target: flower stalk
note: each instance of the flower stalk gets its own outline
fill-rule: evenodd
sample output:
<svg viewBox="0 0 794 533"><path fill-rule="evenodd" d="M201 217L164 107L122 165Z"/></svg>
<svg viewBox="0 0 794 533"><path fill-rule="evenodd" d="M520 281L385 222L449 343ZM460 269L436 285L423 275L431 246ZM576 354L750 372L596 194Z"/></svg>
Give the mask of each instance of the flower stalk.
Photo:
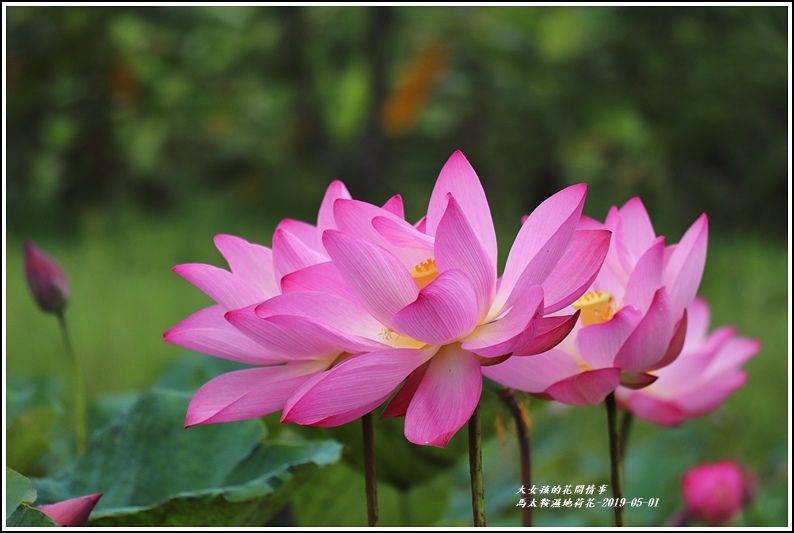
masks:
<svg viewBox="0 0 794 533"><path fill-rule="evenodd" d="M531 476L531 452L529 438L529 428L517 399L513 390L509 388L504 388L499 393L499 397L509 410L514 419L520 456L521 474L520 485L527 487L532 487ZM522 508L522 527L532 527L532 507L527 505Z"/></svg>
<svg viewBox="0 0 794 533"><path fill-rule="evenodd" d="M87 439L86 420L86 404L84 386L84 381L81 369L72 347L64 314L62 310L56 312L67 352L71 365L73 406L74 410L77 451L80 456L85 452Z"/></svg>
<svg viewBox="0 0 794 533"><path fill-rule="evenodd" d="M481 418L479 404L478 403L468 423L469 449L469 454L471 485L473 520L474 527L486 527L482 460L481 437Z"/></svg>
<svg viewBox="0 0 794 533"><path fill-rule="evenodd" d="M363 444L364 448L365 476L365 485L367 505L368 521L369 527L377 527L379 519L378 506L377 486L375 464L374 435L374 430L372 418L372 412L362 415Z"/></svg>
<svg viewBox="0 0 794 533"><path fill-rule="evenodd" d="M620 440L617 429L617 410L614 392L610 392L606 397L605 403L607 412L610 453L611 473L611 480L613 495L614 499L618 502L623 498L621 472L621 459ZM618 503L613 507L614 513L615 527L623 527L623 506Z"/></svg>
<svg viewBox="0 0 794 533"><path fill-rule="evenodd" d="M621 457L621 462L626 460L628 441L634 416L629 412L627 411L623 413L621 421L619 439L619 446Z"/></svg>

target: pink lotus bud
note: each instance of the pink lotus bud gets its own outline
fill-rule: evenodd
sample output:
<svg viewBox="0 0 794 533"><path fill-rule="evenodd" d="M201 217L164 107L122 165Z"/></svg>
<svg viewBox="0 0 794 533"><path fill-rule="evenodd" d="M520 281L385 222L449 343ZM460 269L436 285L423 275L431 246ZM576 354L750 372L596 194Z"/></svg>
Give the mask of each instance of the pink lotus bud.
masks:
<svg viewBox="0 0 794 533"><path fill-rule="evenodd" d="M682 489L687 515L704 523L709 526L723 526L735 519L752 497L752 480L740 465L730 460L725 460L716 463L704 464L693 468L684 473L682 480Z"/></svg>
<svg viewBox="0 0 794 533"><path fill-rule="evenodd" d="M96 504L103 494L97 493L66 500L51 504L38 506L37 508L58 524L64 527L82 527L86 525L90 514Z"/></svg>
<svg viewBox="0 0 794 533"><path fill-rule="evenodd" d="M24 245L24 251L25 273L28 285L38 305L46 312L61 313L65 307L70 295L70 287L66 275L58 264L44 252L27 240Z"/></svg>

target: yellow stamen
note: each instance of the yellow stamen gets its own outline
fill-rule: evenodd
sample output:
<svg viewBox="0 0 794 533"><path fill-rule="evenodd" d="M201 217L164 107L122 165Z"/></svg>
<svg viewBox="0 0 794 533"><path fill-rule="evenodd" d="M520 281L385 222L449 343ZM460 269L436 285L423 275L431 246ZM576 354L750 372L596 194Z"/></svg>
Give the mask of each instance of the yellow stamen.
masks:
<svg viewBox="0 0 794 533"><path fill-rule="evenodd" d="M597 291L595 292L589 292L585 294L573 303L573 307L581 310L580 319L584 326L604 323L611 319L614 314L613 297L607 292Z"/></svg>
<svg viewBox="0 0 794 533"><path fill-rule="evenodd" d="M410 272L420 290L423 288L435 279L439 273L434 259L430 258L425 261L423 261L416 265Z"/></svg>
<svg viewBox="0 0 794 533"><path fill-rule="evenodd" d="M408 336L402 335L394 330L385 326L383 326L380 332L376 335L381 338L381 342L396 348L420 348L425 346L426 344L420 341L418 341Z"/></svg>

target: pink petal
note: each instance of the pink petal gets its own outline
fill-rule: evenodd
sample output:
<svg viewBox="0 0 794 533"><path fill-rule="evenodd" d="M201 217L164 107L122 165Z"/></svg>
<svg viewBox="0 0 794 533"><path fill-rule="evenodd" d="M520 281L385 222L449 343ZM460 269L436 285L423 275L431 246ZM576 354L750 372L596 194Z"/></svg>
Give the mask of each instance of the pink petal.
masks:
<svg viewBox="0 0 794 533"><path fill-rule="evenodd" d="M186 428L193 425L243 420L266 415L282 409L287 399L300 385L317 372L321 372L330 365L331 361L312 361L304 363L246 369L223 374L204 384L194 395L188 407L186 419Z"/></svg>
<svg viewBox="0 0 794 533"><path fill-rule="evenodd" d="M664 279L670 299L670 304L677 319L684 308L690 305L696 294L703 274L705 264L708 235L708 223L705 213L689 228L673 251L665 268Z"/></svg>
<svg viewBox="0 0 794 533"><path fill-rule="evenodd" d="M420 232L406 221L382 216L377 216L372 219L372 224L375 229L387 242L395 247L411 248L422 251L420 257L425 258L433 254L434 239Z"/></svg>
<svg viewBox="0 0 794 533"><path fill-rule="evenodd" d="M358 303L332 293L318 292L294 292L281 295L260 304L256 309L256 314L260 317L267 317L275 315L294 315L308 318L322 325L330 327L347 334L373 339L384 329L383 325L373 317Z"/></svg>
<svg viewBox="0 0 794 533"><path fill-rule="evenodd" d="M630 334L642 318L641 313L636 309L629 307L624 307L607 322L583 327L578 332L575 342L577 352L585 363L592 368L599 368L616 366L615 357Z"/></svg>
<svg viewBox="0 0 794 533"><path fill-rule="evenodd" d="M642 372L651 368L663 358L673 337L675 325L666 291L662 288L658 290L647 312L628 337L615 357L615 364L626 372Z"/></svg>
<svg viewBox="0 0 794 533"><path fill-rule="evenodd" d="M657 237L651 223L649 216L643 204L639 198L635 197L628 201L620 208L619 213L621 221L621 233L620 237L626 245L629 252L634 260L641 256L653 241Z"/></svg>
<svg viewBox="0 0 794 533"><path fill-rule="evenodd" d="M752 357L758 353L761 348L761 344L758 340L741 337L737 337L727 341L720 351L713 358L705 377L710 378L731 368L738 368Z"/></svg>
<svg viewBox="0 0 794 533"><path fill-rule="evenodd" d="M514 356L526 356L539 354L549 350L560 344L572 331L579 317L578 311L572 315L548 317L544 317L540 322L535 332L535 335L531 342L514 352Z"/></svg>
<svg viewBox="0 0 794 533"><path fill-rule="evenodd" d="M564 308L572 303L582 295L592 284L599 272L609 248L611 233L605 230L576 230L573 235L563 255L555 267L542 284L544 292L545 308L543 313L548 314Z"/></svg>
<svg viewBox="0 0 794 533"><path fill-rule="evenodd" d="M391 344L384 333L379 339L375 339L342 331L330 325L323 324L310 317L286 315L276 315L261 319L268 323L279 326L292 335L292 349L295 354L295 339L300 339L303 344L314 344L319 348L328 345L324 351L316 351L312 357L306 353L306 357L318 358L337 357L342 351L353 354L383 349ZM373 333L373 337L378 334Z"/></svg>
<svg viewBox="0 0 794 533"><path fill-rule="evenodd" d="M306 222L288 218L280 221L277 228L288 233L293 237L298 240L304 245L315 252L319 253L325 257L325 253L321 241L321 234L315 226Z"/></svg>
<svg viewBox="0 0 794 533"><path fill-rule="evenodd" d="M687 394L682 395L676 399L677 403L685 409L689 417L702 416L712 411L721 405L726 399L731 394L743 386L747 380L747 376L746 372L739 370L722 373L718 378L716 378L701 384L701 386Z"/></svg>
<svg viewBox="0 0 794 533"><path fill-rule="evenodd" d="M323 240L326 249L350 287L367 310L384 325L391 326L394 314L415 300L419 292L418 287L408 271L396 257L380 247L358 238L333 230L324 232Z"/></svg>
<svg viewBox="0 0 794 533"><path fill-rule="evenodd" d="M442 273L419 293L415 301L407 305L393 316L392 321L394 329L415 339L430 344L444 344L461 338L471 332L476 324L478 309L475 290L466 274L458 270L448 270Z"/></svg>
<svg viewBox="0 0 794 533"><path fill-rule="evenodd" d="M477 321L483 320L490 309L494 297L496 286L496 261L491 258L454 197L450 196L446 210L437 228L435 243L435 258L438 269L441 273L450 269L458 269L465 273L473 284L478 304L478 310Z"/></svg>
<svg viewBox="0 0 794 533"><path fill-rule="evenodd" d="M494 306L498 308L499 302L509 302L509 296L519 282L527 285L540 284L547 278L563 254L570 241L582 211L587 188L586 184L579 184L566 188L547 199L536 208L521 227L508 256Z"/></svg>
<svg viewBox="0 0 794 533"><path fill-rule="evenodd" d="M485 376L507 387L532 393L541 393L555 383L577 374L582 371L578 363L568 354L556 348L543 353L527 357L512 357L498 365L483 367L482 372Z"/></svg>
<svg viewBox="0 0 794 533"><path fill-rule="evenodd" d="M337 199L351 199L351 196L342 181L336 180L329 185L319 208L316 231L319 242L319 238L325 230L338 228L334 219L334 205Z"/></svg>
<svg viewBox="0 0 794 533"><path fill-rule="evenodd" d="M191 315L164 333L164 341L191 350L221 358L253 365L277 364L285 360L277 353L272 352L228 323L224 317L225 309L218 304L201 310Z"/></svg>
<svg viewBox="0 0 794 533"><path fill-rule="evenodd" d="M544 293L540 286L536 285L529 288L504 316L489 323L478 326L470 335L465 338L462 344L463 349L471 351L481 356L490 357L508 354L522 350L534 337L542 314Z"/></svg>
<svg viewBox="0 0 794 533"><path fill-rule="evenodd" d="M186 279L228 310L241 308L266 299L273 295L250 285L243 278L236 276L230 272L211 265L194 263L178 265L173 268L174 272Z"/></svg>
<svg viewBox="0 0 794 533"><path fill-rule="evenodd" d="M683 316L674 326L673 333L666 351L660 360L646 369L648 370L655 370L667 366L676 360L682 351L688 328L688 323L687 310L684 310Z"/></svg>
<svg viewBox="0 0 794 533"><path fill-rule="evenodd" d="M627 409L636 416L645 420L658 424L666 426L675 426L681 423L685 418L685 412L674 402L664 400L645 393L644 391L627 391L620 394L626 397Z"/></svg>
<svg viewBox="0 0 794 533"><path fill-rule="evenodd" d="M378 217L393 218L392 212L365 202L356 200L347 200L339 199L334 204L334 218L337 229L349 235L354 236L373 243L384 245L387 243L380 235L373 226L372 222L374 218Z"/></svg>
<svg viewBox="0 0 794 533"><path fill-rule="evenodd" d="M602 402L610 392L614 391L620 382L620 368L602 368L597 370L586 371L556 383L549 387L546 391L551 397L560 402L571 405L590 405Z"/></svg>
<svg viewBox="0 0 794 533"><path fill-rule="evenodd" d="M356 297L342 276L334 262L328 261L327 262L316 264L286 275L281 280L281 286L284 293L303 291L314 292L325 292L345 297L346 298L355 300Z"/></svg>
<svg viewBox="0 0 794 533"><path fill-rule="evenodd" d="M664 238L660 237L653 244L639 259L630 274L623 299L623 305L635 307L644 313L650 305L656 292L662 285L662 280L665 250L664 245Z"/></svg>
<svg viewBox="0 0 794 533"><path fill-rule="evenodd" d="M273 237L273 260L276 279L280 280L286 275L312 265L328 261L328 257L314 250L294 235L279 226L275 231Z"/></svg>
<svg viewBox="0 0 794 533"><path fill-rule="evenodd" d="M306 425L326 425L322 422L332 417L338 425L355 419L367 412L361 412L362 408L371 409L383 402L415 368L419 367L437 351L437 346L426 349L392 349L363 354L346 359L328 371L308 382L294 393L284 407L282 422L293 422Z"/></svg>
<svg viewBox="0 0 794 533"><path fill-rule="evenodd" d="M262 346L269 352L281 358L281 361L299 359L332 359L338 356L343 350L334 342L336 338L326 334L324 330L311 323L307 320L284 323L265 319L258 317L252 307L227 312L225 316L229 323Z"/></svg>
<svg viewBox="0 0 794 533"><path fill-rule="evenodd" d="M59 525L63 527L85 527L91 512L101 497L103 493L96 493L88 495L70 499L55 503L37 506L38 509Z"/></svg>
<svg viewBox="0 0 794 533"><path fill-rule="evenodd" d="M483 246L491 262L495 264L497 259L497 243L489 206L482 186L476 173L460 150L450 156L442 169L436 182L429 202L426 223L426 231L428 235L435 236L441 220L447 207L447 194L451 194L456 199L463 211L468 214L469 221Z"/></svg>
<svg viewBox="0 0 794 533"><path fill-rule="evenodd" d="M687 350L691 347L698 346L707 338L710 321L710 310L708 305L704 299L700 297L696 297L687 309L687 332L683 350Z"/></svg>
<svg viewBox="0 0 794 533"><path fill-rule="evenodd" d="M244 281L249 287L253 287L256 294L255 298L265 299L280 292L273 273L272 251L267 247L251 243L241 238L230 235L217 235L214 239L214 243L226 260L233 274Z"/></svg>
<svg viewBox="0 0 794 533"><path fill-rule="evenodd" d="M390 198L381 208L387 211L395 216L400 219L405 219L404 210L402 197L398 194Z"/></svg>
<svg viewBox="0 0 794 533"><path fill-rule="evenodd" d="M482 376L479 363L476 357L469 352L461 349L459 345L449 345L441 348L433 357L421 382L417 388L406 413L405 426L405 435L408 440L416 444L444 447L455 433L469 420L480 399L482 384Z"/></svg>
<svg viewBox="0 0 794 533"><path fill-rule="evenodd" d="M407 377L405 382L386 407L381 414L381 418L405 416L409 405L431 362L428 361L416 369Z"/></svg>

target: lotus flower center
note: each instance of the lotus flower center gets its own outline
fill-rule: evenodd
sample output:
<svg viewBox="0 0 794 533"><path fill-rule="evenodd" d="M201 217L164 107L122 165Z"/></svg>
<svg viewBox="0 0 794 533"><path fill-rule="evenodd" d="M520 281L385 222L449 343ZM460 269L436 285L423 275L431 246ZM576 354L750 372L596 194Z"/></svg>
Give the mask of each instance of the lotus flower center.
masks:
<svg viewBox="0 0 794 533"><path fill-rule="evenodd" d="M613 297L607 292L597 291L588 292L581 297L572 304L575 309L581 310L580 317L581 323L585 326L604 323L611 319L614 314Z"/></svg>
<svg viewBox="0 0 794 533"><path fill-rule="evenodd" d="M435 279L439 273L434 259L430 258L425 261L423 261L416 265L410 272L420 290L423 288Z"/></svg>

